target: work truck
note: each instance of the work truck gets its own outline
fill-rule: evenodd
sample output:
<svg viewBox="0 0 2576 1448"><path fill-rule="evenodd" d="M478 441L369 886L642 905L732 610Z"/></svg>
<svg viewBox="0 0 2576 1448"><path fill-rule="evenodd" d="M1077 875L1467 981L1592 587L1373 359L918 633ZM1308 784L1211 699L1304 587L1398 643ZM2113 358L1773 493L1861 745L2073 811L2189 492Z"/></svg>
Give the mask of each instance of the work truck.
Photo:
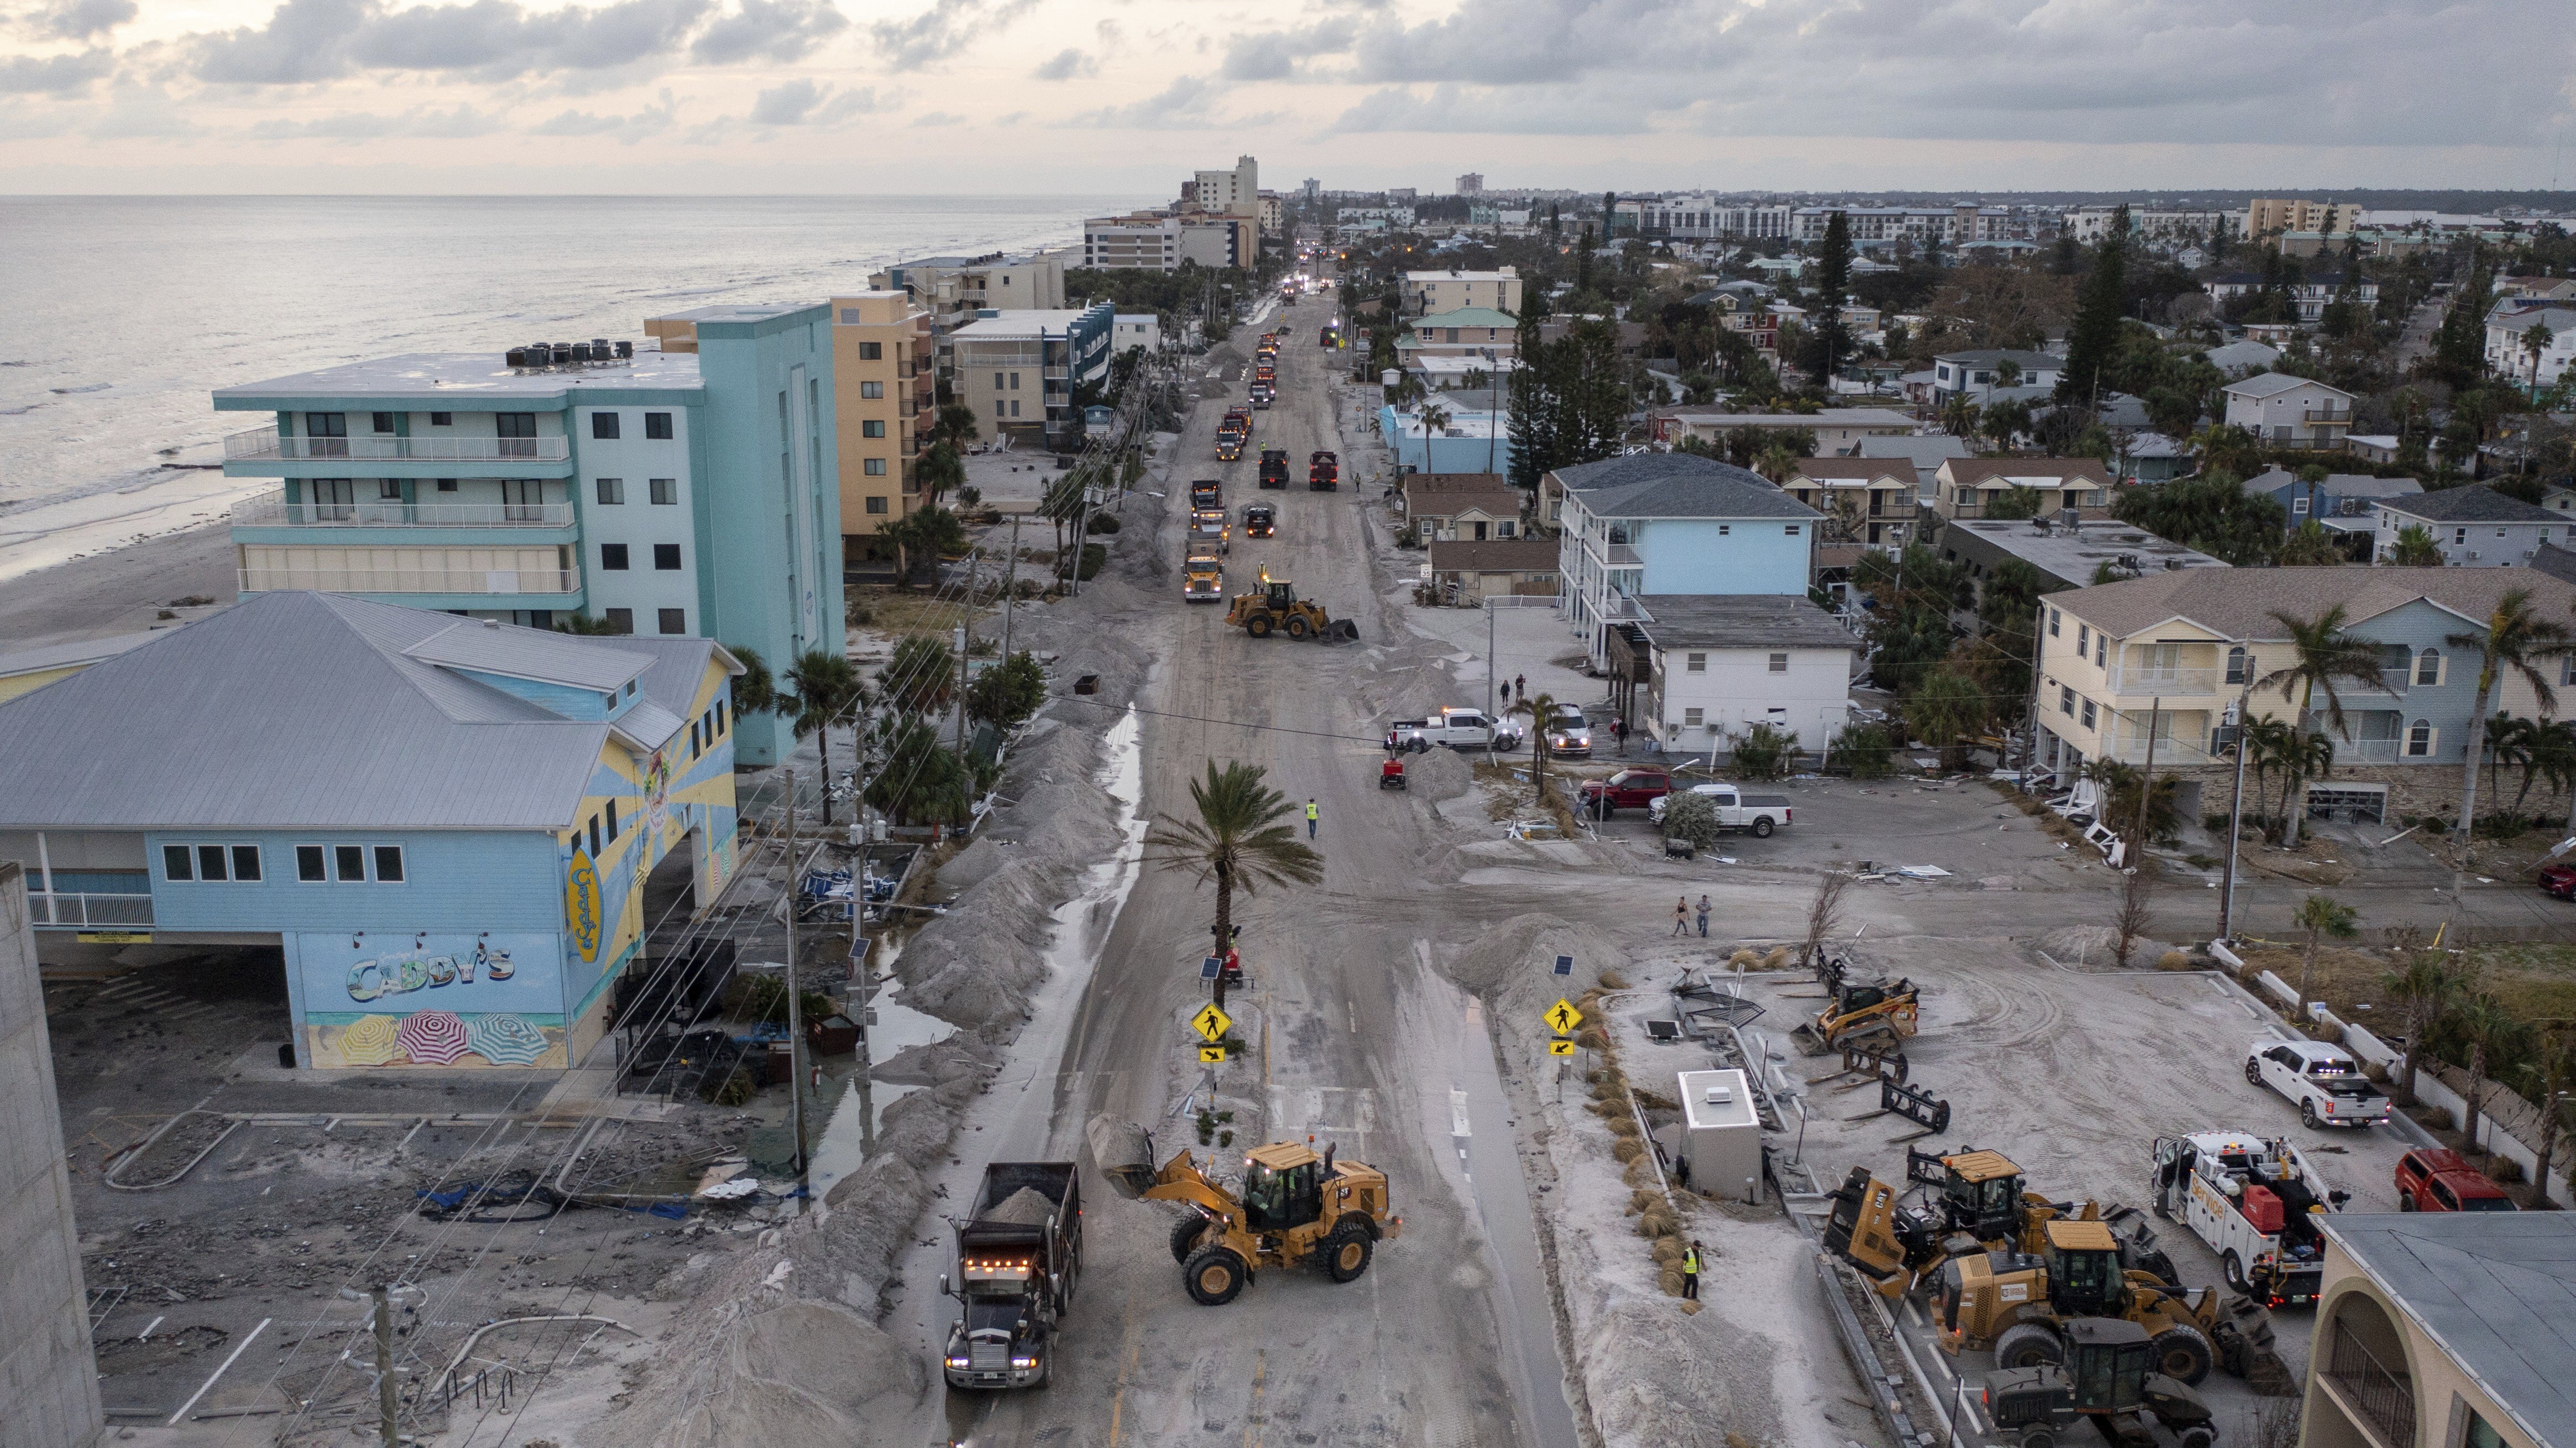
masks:
<svg viewBox="0 0 2576 1448"><path fill-rule="evenodd" d="M1258 486L1263 489L1277 488L1284 489L1289 486L1289 455L1285 449L1269 448L1262 451L1259 459Z"/></svg>
<svg viewBox="0 0 2576 1448"><path fill-rule="evenodd" d="M1386 747L1392 752L1424 752L1436 745L1457 749L1484 749L1489 747L1507 751L1516 747L1520 739L1516 728L1507 721L1494 721L1477 708L1445 707L1434 717L1393 721L1386 735Z"/></svg>
<svg viewBox="0 0 2576 1448"><path fill-rule="evenodd" d="M1608 819L1620 808L1653 808L1671 789L1671 776L1663 770L1623 769L1603 780L1587 780L1579 786L1578 797L1582 808L1602 819Z"/></svg>
<svg viewBox="0 0 2576 1448"><path fill-rule="evenodd" d="M1759 838L1768 838L1779 828L1795 823L1793 809L1787 796L1745 794L1731 781L1694 785L1686 792L1708 798L1715 812L1720 830L1747 832ZM1672 795L1668 794L1648 802L1649 818L1660 825Z"/></svg>
<svg viewBox="0 0 2576 1448"><path fill-rule="evenodd" d="M2317 1221L2324 1213L2340 1211L2351 1193L2328 1187L2301 1153L2285 1141L2242 1130L2218 1130L2157 1139L2153 1149L2152 1201L2158 1214L2184 1223L2220 1256L2224 1282L2269 1307L2314 1304L2321 1286L2325 1244Z"/></svg>
<svg viewBox="0 0 2576 1448"><path fill-rule="evenodd" d="M1336 453L1326 450L1317 450L1310 455L1309 488L1315 491L1329 491L1338 489L1338 459Z"/></svg>
<svg viewBox="0 0 2576 1448"><path fill-rule="evenodd" d="M1220 603L1224 601L1222 566L1214 553L1194 549L1185 561L1183 577L1183 594L1186 602L1201 602Z"/></svg>
<svg viewBox="0 0 2576 1448"><path fill-rule="evenodd" d="M2337 1046L2310 1040L2278 1040L2267 1037L2255 1040L2248 1049L2245 1071L2249 1083L2273 1090L2299 1107L2303 1123L2314 1131L2332 1126L2367 1127L2386 1123L2392 1116L2391 1100L2370 1081L2355 1058Z"/></svg>
<svg viewBox="0 0 2576 1448"><path fill-rule="evenodd" d="M957 1297L963 1310L952 1330L942 1359L947 1382L954 1389L1044 1387L1051 1378L1063 1316L1073 1296L1083 1260L1078 1166L1071 1162L995 1162L988 1165L968 1213L950 1220L956 1242L956 1274L940 1276L940 1292Z"/></svg>

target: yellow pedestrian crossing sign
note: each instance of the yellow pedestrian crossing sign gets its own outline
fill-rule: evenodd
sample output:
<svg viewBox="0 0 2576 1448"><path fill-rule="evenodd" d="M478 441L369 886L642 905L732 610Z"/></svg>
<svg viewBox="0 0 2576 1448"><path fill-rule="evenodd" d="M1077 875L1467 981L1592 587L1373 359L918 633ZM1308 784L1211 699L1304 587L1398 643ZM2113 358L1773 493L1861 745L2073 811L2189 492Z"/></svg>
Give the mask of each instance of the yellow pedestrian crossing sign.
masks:
<svg viewBox="0 0 2576 1448"><path fill-rule="evenodd" d="M1199 1048L1199 1060L1205 1064L1220 1064L1226 1059L1227 1049L1219 1045L1206 1045Z"/></svg>
<svg viewBox="0 0 2576 1448"><path fill-rule="evenodd" d="M1213 1043L1223 1039L1232 1024L1231 1018L1214 1004L1210 1003L1202 1008L1191 1020L1190 1024L1206 1041Z"/></svg>
<svg viewBox="0 0 2576 1448"><path fill-rule="evenodd" d="M1573 1054L1576 1045L1572 1040L1560 1038L1549 1041L1549 1054L1553 1056L1569 1056Z"/></svg>
<svg viewBox="0 0 2576 1448"><path fill-rule="evenodd" d="M1560 998L1544 1015L1545 1022L1559 1035L1569 1034L1585 1019L1582 1013L1564 998Z"/></svg>

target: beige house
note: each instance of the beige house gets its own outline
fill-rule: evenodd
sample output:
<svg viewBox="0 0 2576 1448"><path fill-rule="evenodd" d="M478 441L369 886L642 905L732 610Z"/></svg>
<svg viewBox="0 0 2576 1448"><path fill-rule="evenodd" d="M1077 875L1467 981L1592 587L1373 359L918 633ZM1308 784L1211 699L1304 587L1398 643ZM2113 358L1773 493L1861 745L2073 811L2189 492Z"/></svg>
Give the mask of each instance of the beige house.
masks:
<svg viewBox="0 0 2576 1448"><path fill-rule="evenodd" d="M2055 519L2067 508L2075 508L2083 522L2110 517L2111 474L2097 458L1999 457L1946 459L1934 474L1933 505L1944 518L1980 518L2001 497L2025 488L2041 494L2042 515Z"/></svg>
<svg viewBox="0 0 2576 1448"><path fill-rule="evenodd" d="M1803 430L1814 434L1816 456L1847 456L1854 453L1861 438L1873 436L1900 436L1913 433L1917 425L1911 415L1891 409L1865 408L1828 408L1809 413L1739 413L1675 410L1658 415L1654 423L1657 439L1674 444L1689 436L1710 443L1722 442L1726 434L1739 427L1760 430Z"/></svg>
<svg viewBox="0 0 2576 1448"><path fill-rule="evenodd" d="M1554 539L1522 538L1483 541L1441 541L1430 544L1429 565L1434 583L1457 605L1478 605L1487 596L1554 597L1558 591L1559 546Z"/></svg>
<svg viewBox="0 0 2576 1448"><path fill-rule="evenodd" d="M845 562L871 556L874 536L910 511L916 502L916 466L935 419L935 346L929 310L902 290L881 290L834 297L832 335L843 554Z"/></svg>
<svg viewBox="0 0 2576 1448"><path fill-rule="evenodd" d="M1523 494L1497 474L1412 474L1407 477L1402 495L1407 521L1419 529L1425 541L1440 540L1477 541L1514 538L1520 534L1520 507Z"/></svg>
<svg viewBox="0 0 2576 1448"><path fill-rule="evenodd" d="M1827 515L1827 542L1852 542L1899 548L1909 539L1918 511L1919 480L1914 464L1905 458L1834 458L1806 459L1781 482L1782 489L1797 500Z"/></svg>
<svg viewBox="0 0 2576 1448"><path fill-rule="evenodd" d="M2555 1212L2463 1212L2373 1216L2328 1214L2321 1220L2327 1248L2308 1371L2299 1448L2565 1448L2576 1443L2576 1232L2576 1216Z"/></svg>
<svg viewBox="0 0 2576 1448"><path fill-rule="evenodd" d="M1404 292L1408 310L1417 315L1428 315L1476 307L1486 308L1517 316L1523 301L1523 283L1514 267L1506 267L1493 271L1413 271L1405 273Z"/></svg>

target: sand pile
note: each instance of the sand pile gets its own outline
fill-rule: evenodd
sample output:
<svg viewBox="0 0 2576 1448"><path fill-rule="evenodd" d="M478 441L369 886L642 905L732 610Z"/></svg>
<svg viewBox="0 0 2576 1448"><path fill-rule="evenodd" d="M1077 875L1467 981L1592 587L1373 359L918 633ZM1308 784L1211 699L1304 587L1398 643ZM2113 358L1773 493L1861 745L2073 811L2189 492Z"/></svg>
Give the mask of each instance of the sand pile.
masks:
<svg viewBox="0 0 2576 1448"><path fill-rule="evenodd" d="M986 1213L982 1220L1004 1224L1031 1226L1043 1226L1052 1218L1056 1210L1054 1202L1034 1188L1023 1188Z"/></svg>
<svg viewBox="0 0 2576 1448"><path fill-rule="evenodd" d="M632 1375L623 1401L595 1427L589 1448L767 1448L780 1443L867 1442L873 1423L910 1408L925 1387L923 1363L863 1315L839 1303L796 1297L800 1274L773 1250L748 1254L674 1328L670 1341L681 1350L658 1353L649 1370Z"/></svg>
<svg viewBox="0 0 2576 1448"><path fill-rule="evenodd" d="M1445 748L1437 748L1418 755L1405 756L1409 791L1429 803L1437 803L1462 796L1474 785L1473 768L1459 752Z"/></svg>

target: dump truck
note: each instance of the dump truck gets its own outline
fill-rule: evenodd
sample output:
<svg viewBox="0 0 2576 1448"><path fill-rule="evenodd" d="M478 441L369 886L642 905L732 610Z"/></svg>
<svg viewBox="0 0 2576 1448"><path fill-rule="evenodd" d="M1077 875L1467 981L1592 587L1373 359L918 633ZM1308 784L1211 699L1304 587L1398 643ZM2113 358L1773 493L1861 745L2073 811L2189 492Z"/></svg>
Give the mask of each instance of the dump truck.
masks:
<svg viewBox="0 0 2576 1448"><path fill-rule="evenodd" d="M1285 449L1273 448L1263 450L1259 462L1258 486L1263 489L1275 488L1284 489L1289 486L1289 456Z"/></svg>
<svg viewBox="0 0 2576 1448"><path fill-rule="evenodd" d="M2150 1448L2154 1441L2140 1414L2150 1415L2176 1437L2181 1448L2213 1448L2216 1436L2211 1409L2191 1388L2154 1369L2156 1355L2151 1337L2142 1327L2126 1321L2097 1319L2077 1323L2071 1330L2064 1360L1988 1374L1979 1400L1999 1439L2015 1448L2057 1448L2060 1433L2088 1417L2109 1443Z"/></svg>
<svg viewBox="0 0 2576 1448"><path fill-rule="evenodd" d="M1223 602L1222 568L1216 556L1194 550L1185 562L1183 573L1183 595L1186 603Z"/></svg>
<svg viewBox="0 0 2576 1448"><path fill-rule="evenodd" d="M1185 1209L1170 1231L1170 1250L1181 1267L1184 1288L1199 1305L1216 1306L1231 1302L1262 1268L1317 1267L1336 1283L1352 1282L1367 1271L1378 1243L1399 1237L1403 1220L1392 1212L1385 1173L1356 1161L1336 1161L1333 1144L1317 1155L1311 1142L1275 1141L1246 1153L1240 1183L1232 1187L1214 1177L1216 1158L1212 1152L1203 1167L1186 1146L1157 1169L1150 1133L1123 1119L1101 1114L1087 1124L1086 1135L1100 1173L1124 1199L1177 1202Z"/></svg>
<svg viewBox="0 0 2576 1448"><path fill-rule="evenodd" d="M1332 491L1338 489L1338 461L1336 453L1326 450L1318 450L1310 455L1309 488L1315 491Z"/></svg>
<svg viewBox="0 0 2576 1448"><path fill-rule="evenodd" d="M1251 637L1263 638L1275 631L1297 640L1312 638L1327 642L1355 641L1359 633L1350 620L1332 620L1321 603L1296 598L1292 582L1271 579L1264 569L1258 590L1235 596L1228 610L1227 624L1244 628Z"/></svg>
<svg viewBox="0 0 2576 1448"><path fill-rule="evenodd" d="M950 1220L956 1243L956 1274L940 1277L941 1293L957 1297L963 1307L943 1354L944 1375L951 1388L994 1389L1046 1386L1052 1374L1058 1333L1083 1263L1078 1168L1074 1162L989 1162L968 1213Z"/></svg>
<svg viewBox="0 0 2576 1448"><path fill-rule="evenodd" d="M1196 479L1190 485L1190 504L1195 509L1222 508L1221 479Z"/></svg>

